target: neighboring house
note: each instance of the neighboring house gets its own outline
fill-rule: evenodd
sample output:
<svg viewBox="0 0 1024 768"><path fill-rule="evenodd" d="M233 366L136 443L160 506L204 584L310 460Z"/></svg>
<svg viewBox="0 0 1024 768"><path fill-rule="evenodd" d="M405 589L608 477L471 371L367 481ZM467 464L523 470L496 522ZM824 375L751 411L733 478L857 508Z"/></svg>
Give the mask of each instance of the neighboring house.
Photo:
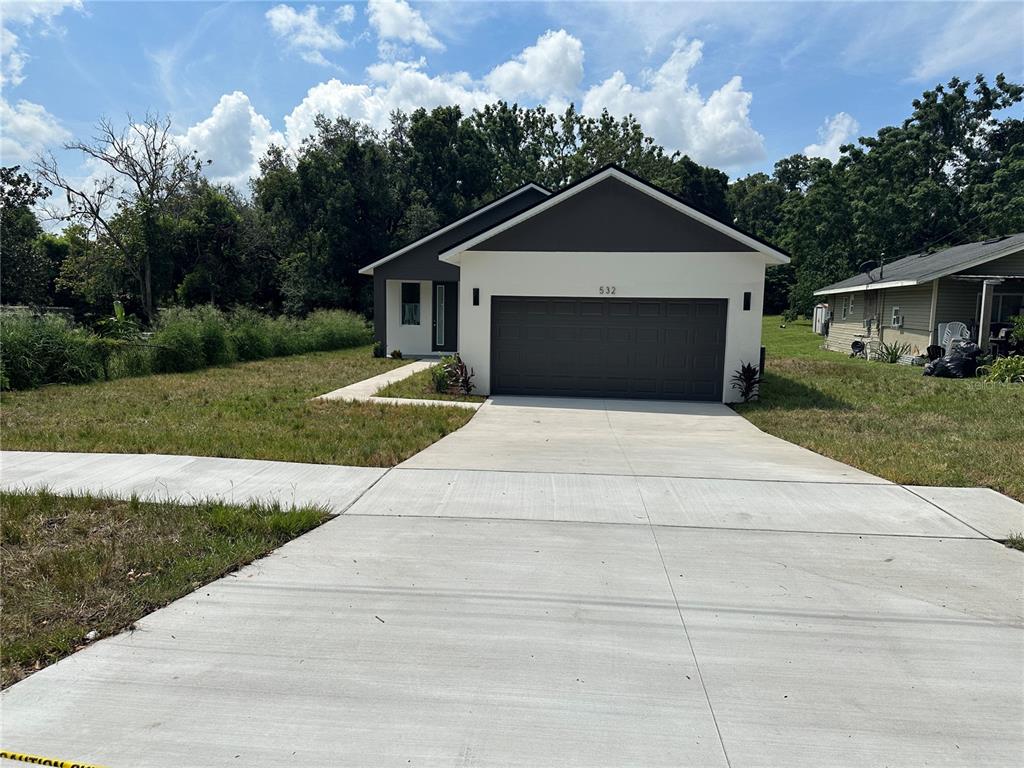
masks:
<svg viewBox="0 0 1024 768"><path fill-rule="evenodd" d="M961 245L930 253L915 254L816 291L828 303L831 315L826 343L828 349L850 353L852 341L859 340L872 347L882 342L910 344L906 360L925 354L929 345L941 343L940 329L952 322L963 322L978 341L977 329L1008 322L1010 317L1024 313L1024 233ZM989 333L981 333L980 344L987 345Z"/></svg>
<svg viewBox="0 0 1024 768"><path fill-rule="evenodd" d="M616 167L607 167L553 194L534 186L529 201L523 188L360 271L374 277L376 334L389 352L398 348L407 356L455 349L475 372L475 389L481 393L736 401L737 393L727 382L743 362L759 362L765 265L789 263L786 254Z"/></svg>

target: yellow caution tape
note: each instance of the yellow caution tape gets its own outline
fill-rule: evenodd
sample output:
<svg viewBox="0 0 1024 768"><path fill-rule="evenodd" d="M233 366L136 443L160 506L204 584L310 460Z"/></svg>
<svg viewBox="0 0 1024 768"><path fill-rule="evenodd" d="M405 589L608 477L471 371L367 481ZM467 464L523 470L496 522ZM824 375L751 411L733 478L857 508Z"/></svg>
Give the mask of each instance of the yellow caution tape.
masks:
<svg viewBox="0 0 1024 768"><path fill-rule="evenodd" d="M102 768L104 767L80 762L64 760L14 752L4 750L0 750L0 759L4 759L31 764L45 766L52 766L56 768Z"/></svg>

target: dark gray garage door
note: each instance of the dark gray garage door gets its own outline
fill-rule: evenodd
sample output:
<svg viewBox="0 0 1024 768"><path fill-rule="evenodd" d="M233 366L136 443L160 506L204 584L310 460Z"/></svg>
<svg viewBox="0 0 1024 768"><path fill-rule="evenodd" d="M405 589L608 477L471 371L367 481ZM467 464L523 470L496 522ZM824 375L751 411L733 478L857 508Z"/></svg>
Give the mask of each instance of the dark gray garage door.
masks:
<svg viewBox="0 0 1024 768"><path fill-rule="evenodd" d="M495 394L553 395L722 401L722 392L727 304L725 299L671 299L492 297L491 388Z"/></svg>

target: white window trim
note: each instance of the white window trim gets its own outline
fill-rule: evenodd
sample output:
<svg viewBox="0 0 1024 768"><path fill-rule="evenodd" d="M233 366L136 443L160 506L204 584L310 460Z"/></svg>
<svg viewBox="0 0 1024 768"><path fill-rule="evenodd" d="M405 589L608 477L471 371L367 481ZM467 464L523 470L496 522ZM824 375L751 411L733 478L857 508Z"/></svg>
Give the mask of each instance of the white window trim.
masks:
<svg viewBox="0 0 1024 768"><path fill-rule="evenodd" d="M901 328L903 323L902 324L901 308L898 306L893 306L891 310L889 328Z"/></svg>

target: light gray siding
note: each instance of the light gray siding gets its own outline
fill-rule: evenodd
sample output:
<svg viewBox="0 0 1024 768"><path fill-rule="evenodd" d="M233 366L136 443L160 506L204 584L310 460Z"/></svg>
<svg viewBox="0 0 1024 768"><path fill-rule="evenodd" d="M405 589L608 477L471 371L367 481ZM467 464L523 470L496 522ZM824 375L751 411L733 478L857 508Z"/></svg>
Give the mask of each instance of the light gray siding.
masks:
<svg viewBox="0 0 1024 768"><path fill-rule="evenodd" d="M1020 252L1003 257L999 259L982 264L963 271L962 274L988 275L1009 276L1024 276L1024 250Z"/></svg>

